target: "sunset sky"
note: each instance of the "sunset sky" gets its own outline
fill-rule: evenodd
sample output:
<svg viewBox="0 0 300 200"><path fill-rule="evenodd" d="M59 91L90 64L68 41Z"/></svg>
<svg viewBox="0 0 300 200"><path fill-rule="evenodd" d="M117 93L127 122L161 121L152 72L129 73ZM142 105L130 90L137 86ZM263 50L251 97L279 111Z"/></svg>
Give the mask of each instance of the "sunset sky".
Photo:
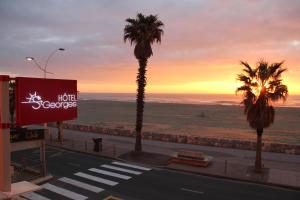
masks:
<svg viewBox="0 0 300 200"><path fill-rule="evenodd" d="M78 80L78 89L82 92L135 92L136 88L135 82L138 64L133 54L134 47L123 41L123 31L125 24L125 19L129 17L134 18L139 11L145 14L157 14L159 18L165 25L161 44L153 46L154 55L149 59L147 75L148 79L147 92L156 93L234 93L237 86L236 75L241 72L240 60L246 60L253 66L259 58L263 58L270 62L278 62L284 60L288 71L284 76L284 83L288 85L291 94L300 94L300 0L255 0L241 1L221 0L217 1L213 0L202 1L198 0L153 0L149 1L119 0L86 1L78 0L50 0L46 1L32 0L0 0L0 74L8 74L14 76L27 76L42 77L42 73L34 64L25 61L26 56L33 56L43 65L47 57L53 50L61 47L67 50L63 52L57 52L51 60L48 66L49 71L55 73L48 78L62 78Z"/></svg>

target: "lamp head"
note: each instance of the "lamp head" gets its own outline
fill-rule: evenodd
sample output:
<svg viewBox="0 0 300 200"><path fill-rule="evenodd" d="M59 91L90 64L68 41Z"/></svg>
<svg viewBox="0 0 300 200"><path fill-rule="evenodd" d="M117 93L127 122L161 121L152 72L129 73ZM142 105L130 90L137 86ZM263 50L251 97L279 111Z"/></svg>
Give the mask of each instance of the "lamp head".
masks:
<svg viewBox="0 0 300 200"><path fill-rule="evenodd" d="M33 61L35 59L32 57L26 57L26 60L29 61Z"/></svg>

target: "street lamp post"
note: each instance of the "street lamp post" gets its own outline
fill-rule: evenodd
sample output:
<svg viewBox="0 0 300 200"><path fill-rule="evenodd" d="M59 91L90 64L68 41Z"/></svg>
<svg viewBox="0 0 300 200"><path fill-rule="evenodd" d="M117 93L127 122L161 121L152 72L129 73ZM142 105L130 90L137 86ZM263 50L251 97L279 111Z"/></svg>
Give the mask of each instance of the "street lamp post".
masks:
<svg viewBox="0 0 300 200"><path fill-rule="evenodd" d="M44 79L46 79L47 74L54 74L51 72L47 71L47 68L49 61L53 56L56 52L61 51L65 51L65 49L63 48L59 48L51 52L47 58L46 62L45 63L43 67L34 57L26 57L26 60L32 62L42 71L43 71ZM44 126L45 129L47 129L47 123L45 123Z"/></svg>
<svg viewBox="0 0 300 200"><path fill-rule="evenodd" d="M62 48L58 48L60 49L57 49L50 53L46 61L44 66L40 66L42 65L40 64L39 63L34 57L26 57L26 60L31 62L32 61L42 72L43 70L44 78L46 78L47 73L49 74L54 74L48 71L47 72L47 68L49 61L53 56L56 52L60 51L64 51L66 49Z"/></svg>

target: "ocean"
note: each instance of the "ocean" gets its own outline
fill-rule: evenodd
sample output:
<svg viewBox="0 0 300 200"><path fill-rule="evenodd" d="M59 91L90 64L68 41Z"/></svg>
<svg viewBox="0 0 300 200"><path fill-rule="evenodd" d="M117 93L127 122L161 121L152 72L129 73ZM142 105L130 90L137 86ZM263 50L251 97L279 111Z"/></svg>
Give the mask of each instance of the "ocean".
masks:
<svg viewBox="0 0 300 200"><path fill-rule="evenodd" d="M168 103L189 104L215 105L239 105L242 100L242 95L226 94L174 94L148 93L145 97L146 102ZM136 94L132 93L79 93L79 100L97 100L118 101L131 102L135 102L136 98ZM300 95L289 95L286 102L279 101L274 105L281 107L300 107Z"/></svg>

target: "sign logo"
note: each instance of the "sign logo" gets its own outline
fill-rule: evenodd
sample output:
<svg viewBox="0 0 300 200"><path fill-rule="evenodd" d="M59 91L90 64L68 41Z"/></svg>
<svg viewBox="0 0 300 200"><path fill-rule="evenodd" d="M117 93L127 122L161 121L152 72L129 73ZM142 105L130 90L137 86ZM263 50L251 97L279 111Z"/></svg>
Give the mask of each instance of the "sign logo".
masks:
<svg viewBox="0 0 300 200"><path fill-rule="evenodd" d="M65 93L57 96L57 101L55 102L47 101L49 100L44 101L42 97L35 92L33 94L29 93L29 97L26 97L27 101L20 102L23 104L31 104L33 109L35 110L44 109L60 109L62 108L66 110L70 108L77 107L77 102L76 95L74 94L69 94Z"/></svg>

